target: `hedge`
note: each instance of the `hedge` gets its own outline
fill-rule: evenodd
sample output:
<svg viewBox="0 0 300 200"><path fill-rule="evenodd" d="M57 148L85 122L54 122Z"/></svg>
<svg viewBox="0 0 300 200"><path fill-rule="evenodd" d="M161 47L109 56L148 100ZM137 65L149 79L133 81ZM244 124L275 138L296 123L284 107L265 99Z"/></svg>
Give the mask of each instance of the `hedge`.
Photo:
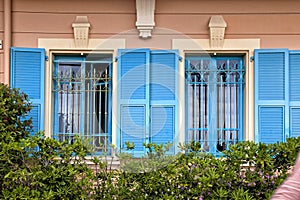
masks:
<svg viewBox="0 0 300 200"><path fill-rule="evenodd" d="M223 156L218 158L203 152L199 143L194 142L181 146L183 151L174 156L170 156L166 154L169 145L144 144L149 153L140 159L133 159L127 154L119 152L118 156L121 161L120 170L110 170L110 163L105 159L94 155L86 141L80 137L76 137L73 143L61 142L45 137L41 131L33 136L29 134L31 130L31 120L24 120L25 115L31 108L28 96L16 89L12 89L0 83L0 199L199 199L269 199L273 192L285 179L292 168L300 148L300 138L288 138L287 142L267 145L247 141L231 145L229 149L223 152ZM85 161L88 155L94 166L89 166Z"/></svg>

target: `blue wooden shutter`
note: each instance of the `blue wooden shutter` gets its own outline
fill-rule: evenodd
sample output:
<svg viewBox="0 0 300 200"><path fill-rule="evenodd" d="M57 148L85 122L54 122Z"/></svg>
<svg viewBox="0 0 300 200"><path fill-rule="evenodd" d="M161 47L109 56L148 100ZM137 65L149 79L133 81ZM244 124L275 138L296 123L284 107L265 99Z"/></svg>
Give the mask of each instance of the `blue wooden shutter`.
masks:
<svg viewBox="0 0 300 200"><path fill-rule="evenodd" d="M290 108L290 137L299 137L300 135L300 106L296 106L298 107L294 107Z"/></svg>
<svg viewBox="0 0 300 200"><path fill-rule="evenodd" d="M11 47L11 76L10 83L11 87L18 88L22 91L26 93L29 97L32 103L33 108L28 115L28 117L32 117L33 127L34 132L44 129L44 71L45 49L19 48Z"/></svg>
<svg viewBox="0 0 300 200"><path fill-rule="evenodd" d="M260 138L259 142L269 143L273 143L279 141L283 141L284 120L284 107L279 107L264 106L260 106L259 109L259 123L258 127L259 127Z"/></svg>
<svg viewBox="0 0 300 200"><path fill-rule="evenodd" d="M169 153L174 153L175 151L175 145L176 141L174 136L175 136L176 129L175 118L175 106L170 106L166 105L160 106L154 105L156 106L151 106L151 142L157 144L163 144L172 143L172 145L170 149L169 148Z"/></svg>
<svg viewBox="0 0 300 200"><path fill-rule="evenodd" d="M145 107L144 105L122 105L121 108L121 127L122 147L126 149L125 142L133 142L135 146L134 150L135 154L143 154L144 152L144 148L143 144L145 141L146 136L145 135L146 131L145 116L146 112Z"/></svg>
<svg viewBox="0 0 300 200"><path fill-rule="evenodd" d="M178 140L174 137L177 136L177 93L178 58L178 51L167 51L157 50L155 51L151 51L150 58L150 106L151 120L150 129L150 138L151 142L159 144L163 143L167 143L171 142L173 145L169 152L174 154L175 148L175 144Z"/></svg>
<svg viewBox="0 0 300 200"><path fill-rule="evenodd" d="M255 138L256 142L273 143L279 141L284 141L288 133L287 127L289 126L288 121L289 116L288 107L289 103L288 90L288 49L278 49L272 50L262 49L260 50L255 50Z"/></svg>
<svg viewBox="0 0 300 200"><path fill-rule="evenodd" d="M290 137L299 137L300 135L300 51L290 51L289 58L289 90L290 110Z"/></svg>
<svg viewBox="0 0 300 200"><path fill-rule="evenodd" d="M148 85L149 79L149 49L138 49L136 50L119 50L118 67L118 76L119 100L118 98L119 106L119 117L120 137L121 141L119 141L121 148L125 149L126 147L125 142L135 142L134 156L144 155L144 149L143 143L147 141L148 135L148 129L147 127L149 116L148 112L149 108L149 89Z"/></svg>

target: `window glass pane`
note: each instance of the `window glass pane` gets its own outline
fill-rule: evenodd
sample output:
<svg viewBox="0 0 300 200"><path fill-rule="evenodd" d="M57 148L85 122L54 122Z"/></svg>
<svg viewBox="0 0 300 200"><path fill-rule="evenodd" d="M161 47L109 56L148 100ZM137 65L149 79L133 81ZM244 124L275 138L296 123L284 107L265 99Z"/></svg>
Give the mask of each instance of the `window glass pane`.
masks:
<svg viewBox="0 0 300 200"><path fill-rule="evenodd" d="M97 153L105 152L109 151L109 146L111 138L110 124L111 106L111 57L100 55L98 57L95 55L87 58L66 56L57 56L54 62L53 87L54 105L53 119L54 123L54 136L57 140L72 142L75 135L83 136L94 148Z"/></svg>
<svg viewBox="0 0 300 200"><path fill-rule="evenodd" d="M235 143L240 139L242 132L243 101L244 75L243 57L216 57L192 56L187 58L186 67L186 78L188 106L187 107L188 123L187 141L200 141L203 150L212 153L217 154L228 148L230 144Z"/></svg>
<svg viewBox="0 0 300 200"><path fill-rule="evenodd" d="M109 69L109 65L105 63L86 63L86 68L85 90L84 101L85 99L84 110L85 121L84 126L84 133L86 137L91 137L92 143L94 147L100 150L103 146L107 146L108 142L108 138L106 136L109 130L108 131L109 100L109 91L110 89L109 84L110 78Z"/></svg>
<svg viewBox="0 0 300 200"><path fill-rule="evenodd" d="M58 64L58 76L62 79L56 84L59 84L59 88L61 89L58 93L58 116L59 132L64 133L79 133L79 115L80 111L78 110L80 103L80 81L76 80L80 77L80 71L81 67L80 64L69 64Z"/></svg>

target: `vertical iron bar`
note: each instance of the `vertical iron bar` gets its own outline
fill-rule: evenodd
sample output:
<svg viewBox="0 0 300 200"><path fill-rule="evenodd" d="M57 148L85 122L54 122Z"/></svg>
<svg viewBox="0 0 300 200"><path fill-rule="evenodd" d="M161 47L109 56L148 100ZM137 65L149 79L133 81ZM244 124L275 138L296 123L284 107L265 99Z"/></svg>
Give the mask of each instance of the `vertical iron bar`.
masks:
<svg viewBox="0 0 300 200"><path fill-rule="evenodd" d="M103 84L102 81L103 81L101 75L101 71L99 75L100 76L99 79L98 84L99 82L99 91L96 92L99 94L98 105L99 110L98 117L99 115L98 120L98 133L102 134L103 133L101 125L102 121L102 105L101 107L102 103L102 91L103 93L102 88L103 87L102 84ZM101 139L100 141L98 137L99 146L101 143Z"/></svg>
<svg viewBox="0 0 300 200"><path fill-rule="evenodd" d="M74 135L74 111L75 107L74 103L75 105L74 97L75 93L74 95L74 83L75 85L74 80L73 73L75 72L72 72L71 78L70 82L71 80L71 88L72 94L71 92L72 106L71 104L72 108L71 117L72 118L71 123L71 131Z"/></svg>
<svg viewBox="0 0 300 200"><path fill-rule="evenodd" d="M85 89L86 99L86 114L85 123L84 121L86 128L86 136L88 139L90 131L90 126L89 113L90 101L89 92L88 92L90 87L89 86L90 83L89 82L87 78L86 83L87 88Z"/></svg>
<svg viewBox="0 0 300 200"><path fill-rule="evenodd" d="M224 132L224 117L225 113L224 112L224 108L222 107L226 107L222 104L224 104L224 93L223 88L224 90L223 86L224 88L223 80L224 76L222 67L220 66L221 67L220 70L220 90L219 109L218 111L219 115L219 139L222 144L222 136Z"/></svg>
<svg viewBox="0 0 300 200"><path fill-rule="evenodd" d="M208 147L207 151L208 150L209 152L210 148L208 144L209 141L208 140L210 130L209 125L209 116L210 118L209 109L209 85L208 78L209 80L209 75L204 75L206 76L205 81L204 89L205 91L204 96L205 94L204 98L205 102L204 101L205 105L205 123L207 127L207 130L205 131L204 140L207 147L208 145Z"/></svg>
<svg viewBox="0 0 300 200"><path fill-rule="evenodd" d="M102 108L101 110L102 106L101 108L102 100L102 78L100 73L99 82L98 80L99 84L99 91L96 92L99 94L99 98L98 102L99 100L98 104L99 110L98 117L99 115L98 120L98 132L100 133L104 132L102 130L101 124L102 118Z"/></svg>
<svg viewBox="0 0 300 200"><path fill-rule="evenodd" d="M236 110L237 112L236 105L237 107L237 102L236 95L237 97L236 86L237 81L236 78L236 72L234 72L233 75L233 85L232 83L233 89L232 88L233 92L233 106L232 104L233 108L233 118L232 123L233 121L232 128L234 128L233 134L232 132L231 135L231 139L233 143L235 141L235 137L237 125L236 122L237 117L237 113ZM234 68L234 70L236 70L235 67ZM233 65L235 66L237 65Z"/></svg>
<svg viewBox="0 0 300 200"><path fill-rule="evenodd" d="M80 90L80 121L79 125L80 124L79 128L81 133L86 137L87 129L86 131L87 127L86 121L87 123L86 116L86 110L87 106L86 97L86 69L85 62L81 62L80 81L81 79Z"/></svg>
<svg viewBox="0 0 300 200"><path fill-rule="evenodd" d="M204 110L204 92L204 82L203 78L204 68L203 59L201 59L200 62L200 81L199 79L200 92L199 96L200 102L200 114L199 119L200 117L200 127L198 128L201 128L200 133L199 141L201 142L201 146L203 147L204 130L203 129L205 125L204 124L205 117Z"/></svg>
<svg viewBox="0 0 300 200"><path fill-rule="evenodd" d="M109 90L108 83L109 79L108 68L106 68L105 73L105 88L104 86L105 90L104 92L105 96L105 102L104 106L105 112L104 110L105 114L105 118L103 119L105 119L104 123L105 123L104 125L105 129L104 131L105 135L104 137L105 149L103 150L108 151L108 147L109 148L107 143L108 131L108 96L109 98L108 94Z"/></svg>
<svg viewBox="0 0 300 200"><path fill-rule="evenodd" d="M92 137L94 148L95 146L95 125L96 113L95 106L96 102L95 97L96 99L95 90L96 86L95 81L95 74L96 72L93 64L91 64L91 78L90 76L92 85L91 91L92 99L91 111L92 113Z"/></svg>
<svg viewBox="0 0 300 200"><path fill-rule="evenodd" d="M66 133L69 133L69 111L70 113L69 104L69 91L70 87L69 89L70 85L70 76L72 68L70 68L69 70L69 74L70 75L66 74L67 78L66 76L67 82L66 86L67 88L66 103L67 104L66 109Z"/></svg>
<svg viewBox="0 0 300 200"><path fill-rule="evenodd" d="M63 113L63 94L64 86L63 84L59 82L59 86L60 90L58 92L58 97L60 102L59 109L58 127L58 136L60 140L60 136L63 131L63 124L60 124L64 122L60 119L63 119L64 118ZM61 79L61 72L58 72L58 75L60 81Z"/></svg>
<svg viewBox="0 0 300 200"><path fill-rule="evenodd" d="M226 108L227 106L226 113L226 126L227 132L226 130L225 138L223 138L227 141L229 140L229 136L230 132L228 129L230 128L231 120L231 112L230 108L231 104L230 97L231 94L230 89L230 72L229 59L227 59L226 66L226 80L227 84L226 91L227 89L227 94L226 99L227 97Z"/></svg>
<svg viewBox="0 0 300 200"><path fill-rule="evenodd" d="M63 123L63 140L61 141L65 141L66 131L66 118L67 118L66 114L67 110L66 103L67 96L66 95L67 90L66 85L65 75L64 74L64 78L63 82L64 80L63 89L64 87L63 96L63 121L62 119Z"/></svg>
<svg viewBox="0 0 300 200"><path fill-rule="evenodd" d="M197 116L196 107L197 107L196 105L197 101L196 86L196 79L194 74L192 78L193 80L193 140L196 140L196 132Z"/></svg>
<svg viewBox="0 0 300 200"><path fill-rule="evenodd" d="M77 129L79 130L77 130L80 134L80 122L81 124L80 119L80 109L81 101L80 103L81 93L81 83L78 83L77 86Z"/></svg>

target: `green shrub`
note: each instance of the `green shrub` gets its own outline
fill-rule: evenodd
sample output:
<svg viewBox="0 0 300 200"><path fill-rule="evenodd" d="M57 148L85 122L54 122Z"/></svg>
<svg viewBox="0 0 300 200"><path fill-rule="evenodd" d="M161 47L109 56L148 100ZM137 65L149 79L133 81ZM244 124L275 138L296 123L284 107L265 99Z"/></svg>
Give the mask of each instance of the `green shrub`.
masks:
<svg viewBox="0 0 300 200"><path fill-rule="evenodd" d="M276 170L277 168L279 172L285 173L294 165L295 159L300 151L300 137L295 138L295 137L291 138L287 138L287 142L276 143L270 145L270 149L271 155L274 160L274 166Z"/></svg>
<svg viewBox="0 0 300 200"><path fill-rule="evenodd" d="M234 199L238 200L269 199L274 191L286 178L294 163L300 148L300 138L288 138L287 142L268 145L251 142L241 142L230 146L230 149L223 152L223 157L217 158L202 151L201 146L198 142L192 142L182 147L185 153L179 153L175 156L168 155L168 145L144 144L149 153L141 159L132 159L128 154L124 154L120 157L122 165L120 170L111 170L108 162L96 156L90 160L95 164L93 170L87 166L85 158L90 152L89 148L79 136L75 138L74 143L61 142L45 137L42 133L38 133L34 136L30 136L31 126L31 120L26 118L26 114L30 109L30 102L27 96L15 89L11 89L0 83L0 199L203 199ZM128 150L135 148L133 143L128 142Z"/></svg>
<svg viewBox="0 0 300 200"><path fill-rule="evenodd" d="M2 192L4 189L4 179L5 175L11 171L10 167L13 165L17 167L23 163L21 159L22 155L22 147L20 147L20 140L29 135L31 120L21 120L24 119L27 112L31 110L30 103L26 94L20 92L16 89L11 89L7 86L1 83L0 84L0 147L0 188Z"/></svg>
<svg viewBox="0 0 300 200"><path fill-rule="evenodd" d="M217 158L211 155L202 152L200 146L193 142L184 147L189 150L187 153L177 155L175 159L161 152L160 147L157 156L155 151L150 152L151 154L150 158L158 156L164 155L165 159L171 161L167 164L160 168L156 168L159 159L153 160L146 156L143 161L139 160L134 160L125 164L122 168L126 171L115 171L108 174L105 179L101 178L101 185L96 193L96 198L117 199L239 199L269 199L274 191L284 180L287 176L287 170L294 164L297 154L297 150L295 146L299 145L299 138L291 138L285 143L279 143L270 145L262 144L257 144L253 142L241 142L231 146L229 150L225 151L223 158ZM145 170L145 163L153 168ZM287 155L283 160L282 155ZM149 144L148 147L156 145ZM131 172L128 168L132 168Z"/></svg>
<svg viewBox="0 0 300 200"><path fill-rule="evenodd" d="M45 138L42 134L30 137L22 140L21 147L26 150L22 152L22 162L19 166L12 165L9 172L4 176L3 197L16 199L24 197L27 199L84 199L90 196L93 176L92 172L84 162L84 157L87 152L87 150L80 138L76 138L72 144L63 143L49 138ZM38 146L38 152L36 149Z"/></svg>
<svg viewBox="0 0 300 200"><path fill-rule="evenodd" d="M84 161L85 157L89 151L83 141L78 136L72 144L57 141L53 139L44 137L43 133L38 133L34 136L30 136L31 126L31 119L26 119L26 113L31 110L29 99L24 93L20 93L17 89L10 89L5 84L0 84L0 183L0 199L85 199L90 197L92 193L93 176L92 170L88 168Z"/></svg>

